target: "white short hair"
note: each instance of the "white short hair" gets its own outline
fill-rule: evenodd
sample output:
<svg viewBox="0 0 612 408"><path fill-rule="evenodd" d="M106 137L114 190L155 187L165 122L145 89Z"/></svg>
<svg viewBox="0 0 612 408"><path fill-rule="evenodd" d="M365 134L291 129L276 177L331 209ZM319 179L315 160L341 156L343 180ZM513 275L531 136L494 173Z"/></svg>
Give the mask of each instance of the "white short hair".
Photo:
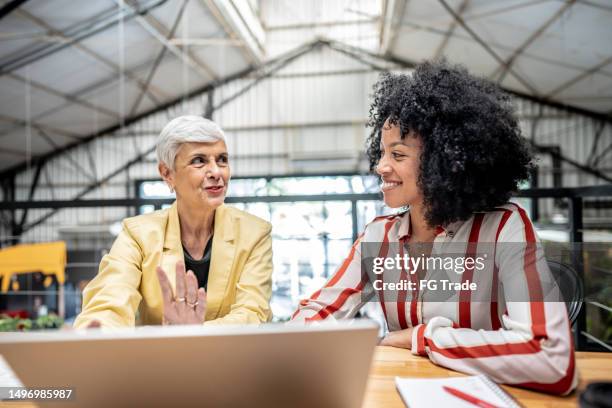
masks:
<svg viewBox="0 0 612 408"><path fill-rule="evenodd" d="M225 136L223 130L215 122L197 115L184 115L176 118L170 121L162 130L158 138L156 146L156 152L158 163L163 163L170 168L174 170L174 161L178 151L182 144L192 142L213 143L217 141L225 141Z"/></svg>

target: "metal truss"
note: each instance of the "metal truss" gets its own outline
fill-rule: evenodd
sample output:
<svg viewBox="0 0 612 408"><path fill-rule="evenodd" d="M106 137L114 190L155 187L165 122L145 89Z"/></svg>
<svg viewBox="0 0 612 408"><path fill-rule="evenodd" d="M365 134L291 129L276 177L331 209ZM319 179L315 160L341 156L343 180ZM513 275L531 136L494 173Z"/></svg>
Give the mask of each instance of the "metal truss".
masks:
<svg viewBox="0 0 612 408"><path fill-rule="evenodd" d="M496 60L502 66L506 63L479 35L475 33L473 29L469 26L461 16L451 8L445 0L438 0L440 3L457 22L466 31L472 36L475 41L481 45L484 50ZM522 77L515 72L512 68L508 66L508 72L527 89L534 95L539 96L540 92L535 87Z"/></svg>
<svg viewBox="0 0 612 408"><path fill-rule="evenodd" d="M145 81L144 87L139 94L132 106L128 114L128 117L133 116L137 111L146 93L146 90L150 85L155 74L165 55L167 50L169 49L166 43L162 43L162 47L151 68ZM172 39L179 24L182 19L188 0L183 0L183 2L168 35L166 37L165 41L168 41Z"/></svg>
<svg viewBox="0 0 612 408"><path fill-rule="evenodd" d="M120 67L112 61L106 58L86 47L79 42L75 42L71 45L76 49L91 57L104 65L114 72L119 75L123 74L127 78L134 82L134 84L142 90L146 90L148 96L155 103L160 103L160 97L165 96L163 92L156 87L150 86L148 87L144 86L144 82L131 70ZM42 20L20 9L17 13L30 20L42 28L46 29L49 33L59 38L65 42L72 42L74 39L64 32L61 32L50 26ZM104 81L93 88L94 89L105 86L109 81ZM129 17L125 17L123 21L129 21ZM114 76L111 81L117 80ZM92 90L90 87L87 91ZM163 4L159 2L159 6Z"/></svg>
<svg viewBox="0 0 612 408"><path fill-rule="evenodd" d="M31 120L29 121L24 120L1 114L0 115L0 121L13 124L20 128L21 127L27 127L29 126L36 129L53 133L69 138L73 140L82 140L78 134L61 129L56 128L48 125L44 125ZM9 131L5 133L0 134L0 138L3 136L7 135Z"/></svg>
<svg viewBox="0 0 612 408"><path fill-rule="evenodd" d="M385 0L383 12L381 18L381 26L380 43L382 54L386 55L390 53L393 48L398 33L401 28L403 18L408 0ZM385 31L388 26L388 31L385 36Z"/></svg>
<svg viewBox="0 0 612 408"><path fill-rule="evenodd" d="M434 55L434 59L440 58L442 56L451 37L455 31L458 25L458 21L454 18L449 28L445 34L442 43L438 47ZM457 16L462 16L467 7L469 3L469 0L463 0L459 7L457 11Z"/></svg>
<svg viewBox="0 0 612 408"><path fill-rule="evenodd" d="M10 73L5 75L12 79L47 93L58 97L71 104L74 104L82 106L102 114L107 115L116 119L120 118L120 114L102 107L80 98L76 95L68 94L64 93L38 82L13 73Z"/></svg>
<svg viewBox="0 0 612 408"><path fill-rule="evenodd" d="M59 34L64 41L50 46L46 44L27 50L6 63L0 67L0 75L6 74L33 63L58 52L66 48L74 45L94 35L110 28L121 22L137 17L141 13L145 13L152 10L166 2L168 0L156 0L153 4L150 0L145 8L138 10L121 8L118 10L112 9L97 16L92 20L81 22L74 26L60 33L47 25L41 20L35 17L23 10L18 10L19 14L31 20L37 24L47 29L53 34Z"/></svg>
<svg viewBox="0 0 612 408"><path fill-rule="evenodd" d="M214 111L224 106L244 94L260 82L272 76L281 69L296 59L320 47L326 47L349 56L375 70L386 71L389 64L404 68L412 68L416 64L391 56L383 56L338 42L317 40L280 56L259 67L250 67L238 73L213 82L173 101L157 107L147 112L127 118L123 126L128 126L145 117L167 109L179 103L185 99L206 93L207 101L203 114L207 117L212 117ZM83 190L70 200L71 204L67 205L66 201L32 202L26 205L31 208L39 204L43 208L53 208L50 212L28 224L24 224L25 217L18 223L20 232L24 232L46 221L62 208L78 206L85 201L83 197L122 172L126 171L134 165L142 162L154 151L155 145L143 151L133 158L100 179L95 172L95 163L89 151L89 160L92 165L91 182ZM34 163L37 167L30 192L33 197L41 172L44 174L44 165L53 158L62 155L68 156L70 150L83 145L99 137L123 129L118 124L111 128L90 136L84 140L36 159ZM560 150L551 149L530 141L535 149L544 153L550 154L553 159L565 162L585 172L612 183L612 178L591 166L579 163L561 154ZM217 87L242 78L253 78L250 82L236 92L214 105L213 93ZM9 173L2 173L5 179L14 177L18 170L14 169ZM7 203L0 207L6 209L13 208ZM86 202L94 202L101 203L100 199ZM560 191L565 189L554 189Z"/></svg>
<svg viewBox="0 0 612 408"><path fill-rule="evenodd" d="M564 4L548 19L536 30L518 47L516 49L507 60L496 69L490 76L490 78L494 78L499 74L497 80L498 84L502 82L516 60L523 52L527 48L537 40L545 31L549 27L561 17L577 0L566 0Z"/></svg>
<svg viewBox="0 0 612 408"><path fill-rule="evenodd" d="M175 24L174 30L171 32L158 21L151 14L138 14L135 19L141 26L167 49L184 63L191 68L206 80L216 79L217 75L213 72L211 68L198 59L193 53L186 48L173 44L168 40L173 36L176 26L182 15L188 0L184 0L179 16ZM132 12L137 13L137 9L132 6L133 1L126 3L120 0L114 0L119 5L124 4L133 11Z"/></svg>
<svg viewBox="0 0 612 408"><path fill-rule="evenodd" d="M564 90L595 73L606 66L612 63L612 56L610 56L578 75L559 86L544 96L548 99L559 94Z"/></svg>
<svg viewBox="0 0 612 408"><path fill-rule="evenodd" d="M206 7L211 13L215 19L221 26L229 38L240 42L243 55L247 61L254 66L261 65L261 59L245 42L240 40L238 35L230 26L213 0L201 0L200 3ZM234 3L230 0L229 5L235 9ZM261 49L261 45L257 42L257 46ZM247 27L249 31L251 30Z"/></svg>
<svg viewBox="0 0 612 408"><path fill-rule="evenodd" d="M103 64L118 75L123 75L130 80L155 103L159 104L160 96L164 96L163 92L150 84L146 85L138 76L128 69L124 69L108 59L96 53L78 42L95 33L85 36L77 31L73 34L74 29L61 32L50 26L40 19L19 8L16 12L21 16L31 21L63 41L64 45L69 44L73 47ZM68 103L56 107L41 113L35 117L34 121L64 108L72 103L77 104L117 119L122 119L118 113L99 107L80 98L81 94L86 94L116 80L116 76L70 95L65 94L50 87L28 79L13 73L10 65L0 66L0 75L6 75L15 80L28 84L33 87L66 100ZM22 58L35 58L37 50L33 50L28 54L18 57L17 62ZM1 133L0 137L20 127L16 126ZM47 56L64 48L60 48L56 50L47 50ZM113 24L102 26L106 29L110 28ZM156 7L164 3L158 1ZM63 134L54 130L54 133ZM129 20L130 16L123 19ZM150 7L144 10L149 11ZM34 59L31 63L38 59Z"/></svg>
<svg viewBox="0 0 612 408"><path fill-rule="evenodd" d="M210 88L207 88L207 92L211 92L217 87L227 83L244 77L248 75L254 75L254 79L248 84L233 94L222 100L215 106L212 105L212 97L209 101L205 114L212 116L214 111L229 103L242 95L262 80L271 76L276 72L301 56L323 45L321 41L316 41L289 52L269 62L263 66L249 71L238 76L234 75L223 80L215 82ZM156 149L154 145L139 154L113 171L102 178L97 178L69 201L81 201L82 198L89 193L123 172L126 171L134 165L141 162ZM24 225L25 217L22 221L18 230L19 235L38 225L43 223L54 215L61 208L55 208L36 220ZM42 167L51 157L55 157L58 154L42 156L36 164ZM31 191L33 196L41 172L37 170L32 184ZM173 103L178 103L184 99L182 97ZM134 118L130 122L138 120ZM68 149L62 149L65 153ZM156 108L161 110L161 107Z"/></svg>
<svg viewBox="0 0 612 408"><path fill-rule="evenodd" d="M13 11L18 8L28 0L12 0L5 4L0 9L0 20L7 16L9 14Z"/></svg>

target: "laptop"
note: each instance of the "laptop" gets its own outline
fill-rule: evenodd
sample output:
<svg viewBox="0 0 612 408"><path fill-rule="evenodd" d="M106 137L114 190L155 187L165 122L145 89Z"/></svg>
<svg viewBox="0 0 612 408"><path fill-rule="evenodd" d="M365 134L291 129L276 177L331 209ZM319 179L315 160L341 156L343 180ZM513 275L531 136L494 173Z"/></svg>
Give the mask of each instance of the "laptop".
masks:
<svg viewBox="0 0 612 408"><path fill-rule="evenodd" d="M0 353L23 384L32 389L72 389L69 400L44 402L44 406L91 407L197 407L361 407L379 327L374 321L360 320L324 323L313 325L268 324L259 326L155 326L132 329L94 329L79 331L12 333L0 335Z"/></svg>

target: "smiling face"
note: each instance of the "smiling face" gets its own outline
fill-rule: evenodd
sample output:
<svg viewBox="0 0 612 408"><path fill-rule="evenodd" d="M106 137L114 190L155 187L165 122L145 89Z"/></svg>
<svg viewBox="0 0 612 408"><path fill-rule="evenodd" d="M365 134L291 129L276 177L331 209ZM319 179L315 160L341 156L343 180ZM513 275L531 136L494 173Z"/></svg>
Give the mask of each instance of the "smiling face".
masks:
<svg viewBox="0 0 612 408"><path fill-rule="evenodd" d="M174 163L174 170L169 169L164 163L159 163L159 171L162 177L176 192L177 200L181 200L190 207L195 208L203 206L214 209L223 204L230 177L230 169L227 148L225 142L220 140L213 143L183 143L177 153Z"/></svg>
<svg viewBox="0 0 612 408"><path fill-rule="evenodd" d="M419 171L421 147L421 141L419 135L408 134L402 140L400 127L389 124L387 120L381 130L381 156L375 171L381 176L383 182L381 187L386 205L392 208L397 208L422 202L422 194L417 186Z"/></svg>

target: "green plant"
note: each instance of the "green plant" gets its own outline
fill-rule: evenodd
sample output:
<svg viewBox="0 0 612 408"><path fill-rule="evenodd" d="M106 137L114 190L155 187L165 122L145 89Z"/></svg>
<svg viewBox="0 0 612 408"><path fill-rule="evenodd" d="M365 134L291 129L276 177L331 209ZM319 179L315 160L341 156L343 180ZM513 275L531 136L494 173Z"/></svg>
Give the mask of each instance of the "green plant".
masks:
<svg viewBox="0 0 612 408"><path fill-rule="evenodd" d="M55 314L51 314L39 317L33 320L16 317L12 317L5 315L0 315L0 332L15 331L45 330L61 328L63 324L63 319Z"/></svg>

